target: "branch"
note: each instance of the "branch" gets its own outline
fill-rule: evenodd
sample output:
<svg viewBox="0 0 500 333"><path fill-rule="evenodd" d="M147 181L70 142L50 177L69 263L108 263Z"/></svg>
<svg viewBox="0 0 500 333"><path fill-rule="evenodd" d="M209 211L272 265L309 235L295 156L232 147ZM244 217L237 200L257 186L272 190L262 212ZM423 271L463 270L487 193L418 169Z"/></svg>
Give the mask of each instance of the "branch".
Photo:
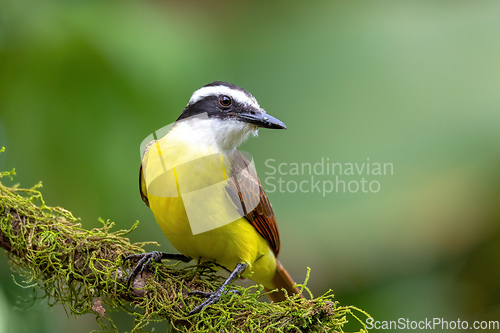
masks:
<svg viewBox="0 0 500 333"><path fill-rule="evenodd" d="M187 294L192 290L212 291L222 284L223 278L216 274L217 268L212 264L194 265L180 268L177 264L153 264L153 268L136 278L131 289L126 289L125 282L131 267L123 263L124 256L133 253L144 252L143 246L150 243L131 243L125 236L137 227L137 223L129 230L112 231L114 222L100 220L104 226L86 231L70 212L60 207L50 207L46 205L39 190L41 183L30 189L21 189L16 186L8 187L0 182L0 246L7 251L12 269L27 278L26 283L43 290L51 304L61 303L74 314L96 313L103 330L117 330L112 321L105 313L105 308L120 308L135 316L134 332L150 329L153 322L167 321L161 324L162 330L169 324L173 331L220 332L258 332L266 330L280 332L323 332L334 331L341 332L348 315L359 320L364 330L363 322L356 317L355 313L368 314L351 306L339 306L330 292L320 297L309 300L292 297L283 302L268 304L259 300L265 294L260 286L245 288L238 286L233 287L242 292L242 296L229 294L223 297L220 302L193 316L186 316L202 299ZM0 178L14 175L13 171L0 173ZM310 294L305 283L298 287Z"/></svg>

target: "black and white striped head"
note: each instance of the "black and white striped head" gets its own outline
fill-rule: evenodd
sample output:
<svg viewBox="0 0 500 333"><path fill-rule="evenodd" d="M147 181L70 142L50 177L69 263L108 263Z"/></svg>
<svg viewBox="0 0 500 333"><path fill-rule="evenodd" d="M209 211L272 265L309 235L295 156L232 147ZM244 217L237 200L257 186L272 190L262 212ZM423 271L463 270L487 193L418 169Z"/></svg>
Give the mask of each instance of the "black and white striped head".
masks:
<svg viewBox="0 0 500 333"><path fill-rule="evenodd" d="M239 87L229 83L216 81L201 88L194 92L189 102L176 122L174 134L177 138L192 145L210 147L223 151L232 151L244 141L250 134L257 135L259 128L282 129L286 128L285 124L279 120L269 115L260 106L257 101L250 93Z"/></svg>
<svg viewBox="0 0 500 333"><path fill-rule="evenodd" d="M274 129L286 129L285 124L276 118L269 115L262 109L257 101L249 92L238 86L225 82L216 81L202 87L193 93L188 104L178 119L180 120L201 114L206 114L209 118L213 118L225 121L234 121L252 124L258 127Z"/></svg>

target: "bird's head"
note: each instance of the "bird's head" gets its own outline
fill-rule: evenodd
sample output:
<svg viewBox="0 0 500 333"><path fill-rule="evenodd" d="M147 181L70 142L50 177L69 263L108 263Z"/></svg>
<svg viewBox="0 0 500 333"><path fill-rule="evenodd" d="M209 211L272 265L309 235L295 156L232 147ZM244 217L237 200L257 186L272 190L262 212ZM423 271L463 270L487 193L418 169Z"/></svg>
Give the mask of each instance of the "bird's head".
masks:
<svg viewBox="0 0 500 333"><path fill-rule="evenodd" d="M280 129L286 129L285 124L278 119L270 115L261 107L257 101L250 93L238 86L224 82L216 81L202 87L194 92L183 112L177 120L177 122L185 120L189 121L190 126L197 127L200 132L207 131L211 131L218 146L225 150L230 150L236 148L251 132L256 136L259 128Z"/></svg>

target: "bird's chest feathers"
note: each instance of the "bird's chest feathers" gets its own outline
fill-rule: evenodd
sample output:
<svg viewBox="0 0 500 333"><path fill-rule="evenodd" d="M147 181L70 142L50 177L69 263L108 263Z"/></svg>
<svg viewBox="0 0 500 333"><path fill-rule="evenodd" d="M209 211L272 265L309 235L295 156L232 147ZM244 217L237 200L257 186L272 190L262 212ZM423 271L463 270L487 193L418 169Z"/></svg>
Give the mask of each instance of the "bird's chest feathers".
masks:
<svg viewBox="0 0 500 333"><path fill-rule="evenodd" d="M195 235L218 228L234 221L242 216L227 193L228 179L231 174L231 161L232 153L221 151L208 144L191 145L182 140L176 140L168 136L158 141L145 155L144 172L151 208L157 221L169 238L177 234Z"/></svg>

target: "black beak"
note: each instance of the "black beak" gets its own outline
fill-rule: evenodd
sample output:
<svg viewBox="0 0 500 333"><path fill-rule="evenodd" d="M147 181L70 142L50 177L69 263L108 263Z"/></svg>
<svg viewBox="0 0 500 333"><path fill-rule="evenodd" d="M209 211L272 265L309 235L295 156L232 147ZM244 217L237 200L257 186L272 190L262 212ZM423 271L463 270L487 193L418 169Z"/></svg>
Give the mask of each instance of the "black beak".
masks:
<svg viewBox="0 0 500 333"><path fill-rule="evenodd" d="M281 121L275 117L271 116L263 111L259 110L259 111L246 112L238 114L239 120L256 125L260 127L272 129L286 129L286 125Z"/></svg>

